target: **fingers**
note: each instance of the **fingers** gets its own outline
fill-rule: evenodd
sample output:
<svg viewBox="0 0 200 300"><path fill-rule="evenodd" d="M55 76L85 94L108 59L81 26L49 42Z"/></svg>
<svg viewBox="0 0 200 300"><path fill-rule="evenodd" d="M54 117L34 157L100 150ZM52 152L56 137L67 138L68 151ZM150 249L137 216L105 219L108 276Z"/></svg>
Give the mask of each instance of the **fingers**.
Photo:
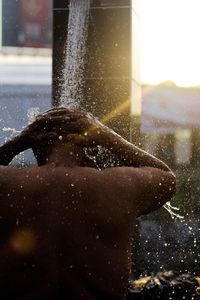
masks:
<svg viewBox="0 0 200 300"><path fill-rule="evenodd" d="M59 116L63 116L65 115L73 117L78 117L88 114L83 109L71 108L61 107L57 107L48 110L37 116L37 118L40 118L48 116L48 117Z"/></svg>
<svg viewBox="0 0 200 300"><path fill-rule="evenodd" d="M89 147L97 145L96 141L90 138L85 134L70 134L68 135L67 136L67 141L75 145L84 146L82 147L91 146Z"/></svg>
<svg viewBox="0 0 200 300"><path fill-rule="evenodd" d="M57 133L53 132L47 132L49 133L41 134L40 134L32 138L32 142L30 146L32 147L37 146L41 144L42 145L51 145L56 141L60 138L59 137Z"/></svg>
<svg viewBox="0 0 200 300"><path fill-rule="evenodd" d="M68 109L63 107L59 107L57 108L53 108L46 111L38 115L37 117L50 116L56 116L61 115L70 114L71 110L72 109Z"/></svg>
<svg viewBox="0 0 200 300"><path fill-rule="evenodd" d="M40 130L44 132L50 131L52 128L53 127L61 127L70 123L71 121L71 119L67 116L57 116L53 117L43 117L36 120L34 126L37 129L35 130Z"/></svg>
<svg viewBox="0 0 200 300"><path fill-rule="evenodd" d="M65 121L67 122L63 121L59 122L59 119L57 125L56 122L52 122L52 126L53 125L51 128L53 132L54 131L58 133L63 133L67 134L74 133L82 133L85 131L90 130L91 126L88 122L86 122L84 118L80 118L77 120L70 120L72 119ZM50 125L51 124L47 125L50 126Z"/></svg>
<svg viewBox="0 0 200 300"><path fill-rule="evenodd" d="M68 135L67 136L67 141L73 144L78 145L85 145L86 142L84 136L79 134L70 134Z"/></svg>
<svg viewBox="0 0 200 300"><path fill-rule="evenodd" d="M60 107L58 108L54 108L38 116L34 122L25 128L24 132L27 136L34 135L40 136L40 134L45 134L48 132L54 132L57 134L84 133L86 130L91 132L92 128L95 128L96 120L92 115L82 110L78 109L71 109Z"/></svg>

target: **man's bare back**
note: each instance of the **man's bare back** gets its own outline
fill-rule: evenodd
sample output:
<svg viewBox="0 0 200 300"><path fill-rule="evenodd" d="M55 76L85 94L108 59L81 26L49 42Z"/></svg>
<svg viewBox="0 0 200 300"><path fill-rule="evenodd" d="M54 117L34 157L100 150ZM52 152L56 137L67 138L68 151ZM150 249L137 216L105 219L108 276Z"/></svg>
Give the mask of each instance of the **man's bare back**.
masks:
<svg viewBox="0 0 200 300"><path fill-rule="evenodd" d="M25 148L32 147L38 160L39 167L20 169L4 166L0 167L0 203L1 216L0 271L0 295L2 299L125 299L129 276L131 269L131 260L135 221L138 216L149 212L159 207L172 197L175 191L175 179L169 168L165 164L127 142L104 126L90 115L77 110L57 109L48 112L27 129L16 140L1 147L0 152L1 164L8 164L12 157ZM100 143L113 151L124 162L124 166L100 170L87 166L82 149L86 146L99 145ZM46 140L51 151L42 152L46 145ZM51 118L50 124L45 122ZM44 124L49 125L44 130Z"/></svg>

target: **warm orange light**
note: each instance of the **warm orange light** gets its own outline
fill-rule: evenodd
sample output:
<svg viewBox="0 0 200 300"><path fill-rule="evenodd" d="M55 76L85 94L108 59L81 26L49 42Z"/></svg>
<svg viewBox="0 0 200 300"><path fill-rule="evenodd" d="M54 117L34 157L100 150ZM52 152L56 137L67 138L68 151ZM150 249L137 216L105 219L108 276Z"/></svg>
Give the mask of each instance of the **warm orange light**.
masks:
<svg viewBox="0 0 200 300"><path fill-rule="evenodd" d="M20 229L22 230L18 230L13 233L10 239L10 244L14 251L18 253L19 254L23 255L27 254L31 252L35 249L36 243L36 239L35 235L31 230L27 229Z"/></svg>

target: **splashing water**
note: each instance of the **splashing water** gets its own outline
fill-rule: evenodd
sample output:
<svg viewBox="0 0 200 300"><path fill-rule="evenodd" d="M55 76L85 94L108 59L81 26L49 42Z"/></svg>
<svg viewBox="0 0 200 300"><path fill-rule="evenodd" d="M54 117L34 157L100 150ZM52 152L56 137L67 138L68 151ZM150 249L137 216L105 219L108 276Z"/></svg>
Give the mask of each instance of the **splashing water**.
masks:
<svg viewBox="0 0 200 300"><path fill-rule="evenodd" d="M84 62L84 58L86 51L86 47L85 47L87 36L89 20L89 12L90 0L71 0L69 10L68 32L67 39L65 49L65 57L63 73L63 82L60 103L61 106L75 107L79 106L82 99L82 86L83 76Z"/></svg>
<svg viewBox="0 0 200 300"><path fill-rule="evenodd" d="M2 131L8 133L9 135L9 137L6 136L4 139L4 142L6 142L10 139L11 139L15 136L19 134L24 127L26 127L27 126L23 126L21 130L17 130L16 128L6 127L5 126L1 128ZM27 110L27 114L28 124L32 123L40 112L40 108L38 107L31 107ZM20 152L15 158L18 165L23 168L25 165L25 155L24 151L22 152Z"/></svg>
<svg viewBox="0 0 200 300"><path fill-rule="evenodd" d="M9 138L11 138L20 133L20 131L15 129L16 128L5 127L5 125L2 129L3 132L7 132L10 133L10 137ZM18 156L17 154L15 158L18 164L22 167L26 166L25 165L25 161L24 152L19 153ZM8 140L8 137L5 137L4 140L5 143Z"/></svg>
<svg viewBox="0 0 200 300"><path fill-rule="evenodd" d="M39 116L40 112L40 108L38 107L31 107L27 110L27 114L28 122L29 124L33 122L34 120L35 122L35 120L38 114Z"/></svg>
<svg viewBox="0 0 200 300"><path fill-rule="evenodd" d="M176 212L180 210L180 209L171 205L170 201L164 204L166 205L162 206L167 210L173 220L174 218L183 219L184 219L184 216L182 216Z"/></svg>

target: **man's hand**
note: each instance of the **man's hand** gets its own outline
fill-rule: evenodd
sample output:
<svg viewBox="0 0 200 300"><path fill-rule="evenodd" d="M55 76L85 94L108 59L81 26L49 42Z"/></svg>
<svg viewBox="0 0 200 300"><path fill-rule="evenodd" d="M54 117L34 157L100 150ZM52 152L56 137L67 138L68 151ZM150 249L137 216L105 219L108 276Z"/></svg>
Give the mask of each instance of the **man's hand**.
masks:
<svg viewBox="0 0 200 300"><path fill-rule="evenodd" d="M12 140L13 146L20 146L20 150L23 151L27 149L32 148L36 146L42 142L43 143L51 144L58 139L59 135L63 133L67 134L68 130L69 123L71 122L71 110L62 107L60 108L54 108L47 111L37 116L34 122L25 127L22 131L17 137Z"/></svg>
<svg viewBox="0 0 200 300"><path fill-rule="evenodd" d="M54 124L55 126L51 128L54 133L62 134L67 135L67 140L83 146L90 146L95 145L102 144L106 133L111 130L109 129L101 123L91 114L82 109L72 108L68 108L61 107L57 108L54 108L47 111L40 115L39 117L45 120L45 116L47 118L46 122ZM55 121L58 117L58 125L56 128L56 123ZM46 127L49 127L48 123Z"/></svg>
<svg viewBox="0 0 200 300"><path fill-rule="evenodd" d="M38 116L35 121L26 127L21 133L5 143L0 148L0 165L8 165L13 158L21 152L29 148L35 147L39 144L43 144L45 143L50 144L57 140L59 136L62 132L66 132L66 128L70 121L70 114L68 109L62 108L52 109Z"/></svg>
<svg viewBox="0 0 200 300"><path fill-rule="evenodd" d="M109 137L109 133L111 130L105 126L96 118L90 113L86 112L82 110L74 110L72 114L71 122L69 123L68 128L69 133L68 136L68 140L73 143L83 146L86 146L91 147L97 145L105 145Z"/></svg>
<svg viewBox="0 0 200 300"><path fill-rule="evenodd" d="M46 144L53 144L62 135L66 137L68 141L84 146L104 145L107 138L109 129L98 121L93 115L81 109L60 107L51 109L37 116L35 121L29 125L17 136L0 147L0 164L7 165L13 158L15 156L21 152L30 148L35 149Z"/></svg>

